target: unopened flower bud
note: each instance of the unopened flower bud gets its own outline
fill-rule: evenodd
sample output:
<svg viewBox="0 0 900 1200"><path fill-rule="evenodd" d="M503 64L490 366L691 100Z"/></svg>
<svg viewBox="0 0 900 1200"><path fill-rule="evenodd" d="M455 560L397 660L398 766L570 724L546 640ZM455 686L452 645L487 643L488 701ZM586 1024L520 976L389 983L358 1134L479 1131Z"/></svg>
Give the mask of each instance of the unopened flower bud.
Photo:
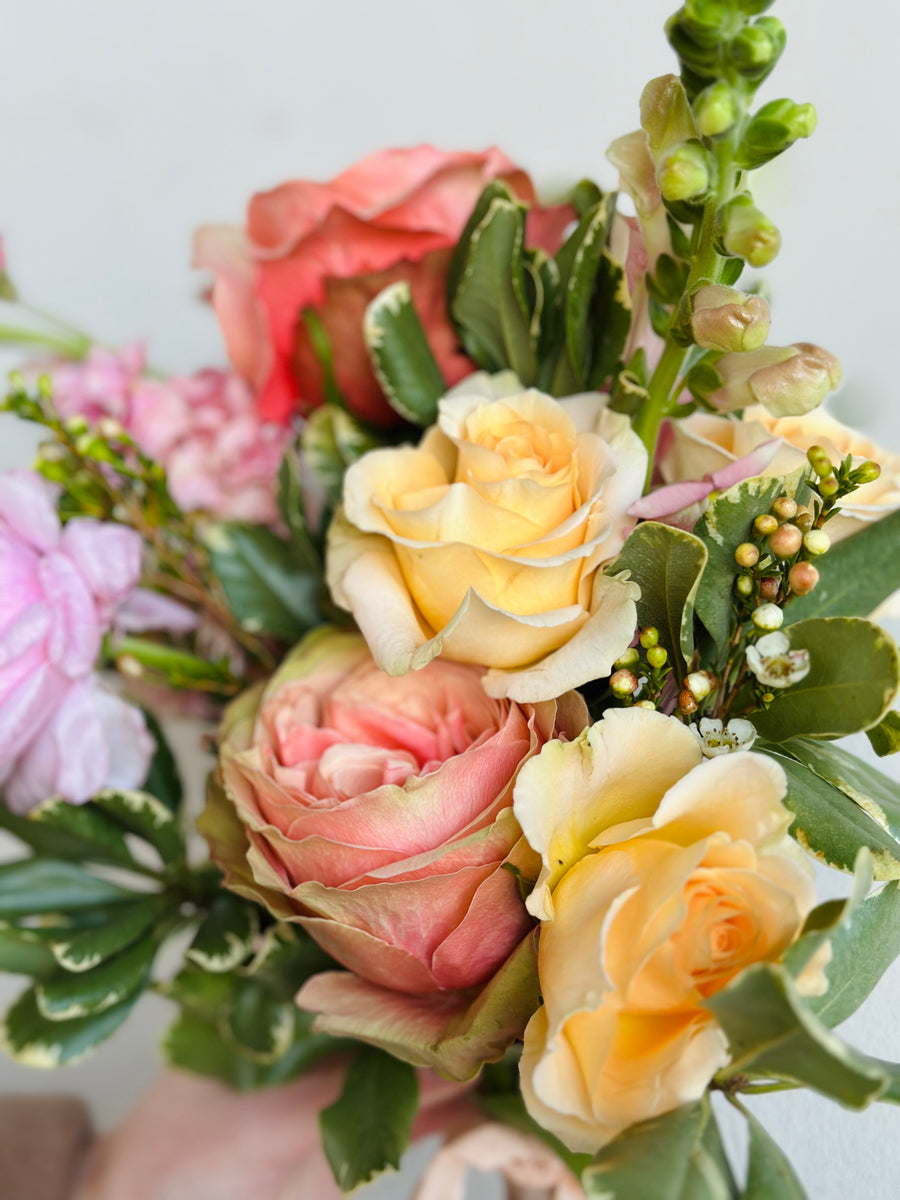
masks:
<svg viewBox="0 0 900 1200"><path fill-rule="evenodd" d="M84 435L88 430L88 423L84 417L79 414L68 419L64 423L64 427L67 433L74 438Z"/></svg>
<svg viewBox="0 0 900 1200"><path fill-rule="evenodd" d="M730 52L733 63L739 72L746 77L755 80L761 80L771 71L781 54L786 43L786 36L783 24L777 18L762 18L753 25L742 29L732 41L730 45Z"/></svg>
<svg viewBox="0 0 900 1200"><path fill-rule="evenodd" d="M121 438L125 434L125 430L121 423L115 419L110 417L104 417L97 423L97 431L101 437L107 440L116 440Z"/></svg>
<svg viewBox="0 0 900 1200"><path fill-rule="evenodd" d="M819 493L823 498L827 499L836 495L839 490L839 485L838 481L834 475L831 475L819 481L818 486Z"/></svg>
<svg viewBox="0 0 900 1200"><path fill-rule="evenodd" d="M803 542L804 546L808 553L814 556L819 556L825 553L829 550L831 544L829 536L823 529L812 529L804 535Z"/></svg>
<svg viewBox="0 0 900 1200"><path fill-rule="evenodd" d="M705 672L692 672L686 678L684 682L685 688L693 697L698 702L708 697L712 689L709 675Z"/></svg>
<svg viewBox="0 0 900 1200"><path fill-rule="evenodd" d="M804 415L819 405L828 393L840 384L841 374L839 361L822 348L808 343L798 343L788 347L763 346L754 351L722 354L714 366L722 381L721 386L709 395L708 400L719 411L728 412L747 407L755 403L762 404L773 417Z"/></svg>
<svg viewBox="0 0 900 1200"><path fill-rule="evenodd" d="M633 695L639 688L640 682L637 676L629 670L616 670L610 678L610 687L614 695L618 698L626 698Z"/></svg>
<svg viewBox="0 0 900 1200"><path fill-rule="evenodd" d="M754 535L760 538L770 536L778 527L778 520L770 514L760 514L754 519L753 526Z"/></svg>
<svg viewBox="0 0 900 1200"><path fill-rule="evenodd" d="M722 285L709 285L699 289L692 298L690 326L695 342L702 348L725 351L744 351L755 350L764 344L769 332L770 318L768 303L761 296L751 295Z"/></svg>
<svg viewBox="0 0 900 1200"><path fill-rule="evenodd" d="M745 568L750 568L756 565L760 556L758 548L751 543L746 542L740 544L736 549L734 555L735 561L738 566Z"/></svg>
<svg viewBox="0 0 900 1200"><path fill-rule="evenodd" d="M736 589L740 595L747 597L753 593L754 585L752 578L746 575L742 575L737 577L735 585Z"/></svg>
<svg viewBox="0 0 900 1200"><path fill-rule="evenodd" d="M647 649L657 645L659 640L659 635L657 627L649 626L641 630L639 638L641 646Z"/></svg>
<svg viewBox="0 0 900 1200"><path fill-rule="evenodd" d="M831 474L833 469L831 461L826 451L820 445L812 445L807 452L807 458L815 473L820 477L824 478Z"/></svg>
<svg viewBox="0 0 900 1200"><path fill-rule="evenodd" d="M851 481L858 486L862 486L869 483L873 482L879 478L881 474L881 467L874 461L868 460L863 463L852 471L850 477Z"/></svg>
<svg viewBox="0 0 900 1200"><path fill-rule="evenodd" d="M710 185L710 165L706 150L700 142L689 141L674 147L665 154L657 169L657 183L663 199L670 202L697 200L708 192Z"/></svg>
<svg viewBox="0 0 900 1200"><path fill-rule="evenodd" d="M678 702L678 710L685 714L691 714L697 711L698 705L690 691L686 689L682 689L679 693Z"/></svg>
<svg viewBox="0 0 900 1200"><path fill-rule="evenodd" d="M639 662L640 656L638 651L634 646L628 649L615 661L614 666L617 669L629 670L636 666Z"/></svg>
<svg viewBox="0 0 900 1200"><path fill-rule="evenodd" d="M733 126L740 113L740 107L734 91L726 81L718 81L705 89L696 97L693 107L698 129L703 136L714 137L726 132Z"/></svg>
<svg viewBox="0 0 900 1200"><path fill-rule="evenodd" d="M767 163L787 149L799 138L809 137L815 129L818 118L813 104L799 104L787 99L779 99L766 104L754 115L744 132L737 158L739 165L746 169L752 169Z"/></svg>
<svg viewBox="0 0 900 1200"><path fill-rule="evenodd" d="M814 590L819 580L819 572L813 564L805 561L796 563L792 566L788 574L788 582L791 589L797 596L803 596Z"/></svg>
<svg viewBox="0 0 900 1200"><path fill-rule="evenodd" d="M117 657L116 662L116 666L119 672L124 675L131 678L140 678L144 673L144 668L140 661L131 655L124 654Z"/></svg>
<svg viewBox="0 0 900 1200"><path fill-rule="evenodd" d="M778 528L769 538L769 547L775 556L782 559L790 558L799 552L802 544L803 534L795 524L787 523Z"/></svg>
<svg viewBox="0 0 900 1200"><path fill-rule="evenodd" d="M794 522L804 533L812 528L814 521L813 514L807 511L803 511L798 514Z"/></svg>
<svg viewBox="0 0 900 1200"><path fill-rule="evenodd" d="M753 624L759 629L766 632L772 632L779 629L783 623L784 618L782 610L776 604L766 603L755 609L752 615Z"/></svg>
<svg viewBox="0 0 900 1200"><path fill-rule="evenodd" d="M647 699L636 702L634 707L641 708L651 711L656 711L657 706L652 700Z"/></svg>
<svg viewBox="0 0 900 1200"><path fill-rule="evenodd" d="M765 601L772 601L777 598L780 588L780 581L777 577L767 576L760 580L759 587L759 594L761 599Z"/></svg>
<svg viewBox="0 0 900 1200"><path fill-rule="evenodd" d="M786 497L781 497L772 504L772 512L778 519L786 521L792 521L798 512L798 505L792 498Z"/></svg>
<svg viewBox="0 0 900 1200"><path fill-rule="evenodd" d="M647 660L651 667L659 669L666 665L668 656L665 648L659 645L655 645L647 650Z"/></svg>
<svg viewBox="0 0 900 1200"><path fill-rule="evenodd" d="M778 254L781 244L781 235L772 221L756 207L748 193L741 193L721 208L717 216L717 228L719 240L725 251L730 255L743 258L753 267L758 268L768 265Z"/></svg>

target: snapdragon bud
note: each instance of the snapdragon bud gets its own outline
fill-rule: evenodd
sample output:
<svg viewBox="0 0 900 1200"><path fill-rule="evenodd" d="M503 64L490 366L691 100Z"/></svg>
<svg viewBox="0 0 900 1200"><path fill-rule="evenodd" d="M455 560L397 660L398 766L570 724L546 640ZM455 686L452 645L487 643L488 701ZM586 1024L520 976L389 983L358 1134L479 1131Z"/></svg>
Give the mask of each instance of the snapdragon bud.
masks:
<svg viewBox="0 0 900 1200"><path fill-rule="evenodd" d="M820 405L827 394L839 385L841 378L840 364L836 358L823 349L810 343L798 343L788 347L763 346L756 350L724 354L716 361L715 368L722 382L720 387L709 394L708 400L719 412L730 412L759 402L774 417L804 415Z"/></svg>
<svg viewBox="0 0 900 1200"><path fill-rule="evenodd" d="M814 590L819 580L819 572L813 564L808 562L798 562L793 565L788 574L788 582L791 589L797 596L803 596Z"/></svg>
<svg viewBox="0 0 900 1200"><path fill-rule="evenodd" d="M753 624L759 629L765 632L773 632L779 629L783 623L784 617L781 608L772 603L766 603L755 609L752 615Z"/></svg>
<svg viewBox="0 0 900 1200"><path fill-rule="evenodd" d="M670 203L698 200L708 192L711 184L711 164L706 150L699 141L688 141L674 147L665 154L657 168L657 181L662 198Z"/></svg>
<svg viewBox="0 0 900 1200"><path fill-rule="evenodd" d="M691 331L695 342L702 348L725 351L748 351L757 349L765 343L770 327L769 306L763 297L746 293L720 285L711 285L699 288L691 302Z"/></svg>
<svg viewBox="0 0 900 1200"><path fill-rule="evenodd" d="M776 557L782 559L790 558L799 552L803 539L803 534L795 524L787 523L778 528L769 538L769 548Z"/></svg>
<svg viewBox="0 0 900 1200"><path fill-rule="evenodd" d="M825 553L829 550L831 544L829 535L823 529L812 529L804 535L803 542L804 546L808 553L814 556L819 556Z"/></svg>
<svg viewBox="0 0 900 1200"><path fill-rule="evenodd" d="M762 80L770 72L777 62L786 44L786 33L782 22L776 18L763 17L751 26L747 27L740 31L730 44L731 59L739 73L749 79L757 82Z"/></svg>
<svg viewBox="0 0 900 1200"><path fill-rule="evenodd" d="M735 92L727 82L720 80L706 88L695 99L693 108L698 130L704 137L716 137L726 132L734 125L740 114L740 106Z"/></svg>
<svg viewBox="0 0 900 1200"><path fill-rule="evenodd" d="M781 245L781 235L772 221L756 207L749 193L741 193L722 207L717 215L717 225L718 239L725 252L730 255L743 258L752 266L757 268L766 266L776 257Z"/></svg>
<svg viewBox="0 0 900 1200"><path fill-rule="evenodd" d="M755 114L746 128L737 156L738 165L746 169L756 168L770 161L792 145L797 139L809 137L815 129L818 118L813 104L798 104L786 99L769 102Z"/></svg>

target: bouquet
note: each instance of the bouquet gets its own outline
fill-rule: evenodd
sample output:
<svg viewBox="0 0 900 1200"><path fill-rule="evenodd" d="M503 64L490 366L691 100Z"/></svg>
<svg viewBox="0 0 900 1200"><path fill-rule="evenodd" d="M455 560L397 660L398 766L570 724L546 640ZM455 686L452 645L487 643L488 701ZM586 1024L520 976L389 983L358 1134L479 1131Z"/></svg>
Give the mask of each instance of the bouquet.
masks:
<svg viewBox="0 0 900 1200"><path fill-rule="evenodd" d="M785 30L766 0L689 0L665 26L681 72L651 80L640 99L640 128L610 145L618 194L583 179L552 205L501 151L443 153L428 147L375 153L326 184L296 180L252 198L245 228L204 227L194 239L232 366L169 378L150 366L140 345L111 350L58 320L35 320L3 267L4 339L31 347L2 407L45 432L34 467L0 477L0 823L21 849L0 871L0 968L30 979L0 1026L5 1051L37 1068L72 1064L116 1033L148 988L167 996L176 1011L162 1053L181 1073L134 1120L133 1131L96 1156L79 1196L119 1196L164 1170L153 1147L204 1111L226 1143L250 1105L270 1138L241 1148L246 1195L337 1196L396 1166L411 1138L437 1129L447 1140L418 1187L421 1200L459 1195L466 1164L504 1168L512 1187L542 1187L559 1197L790 1198L806 1195L756 1095L807 1087L851 1109L900 1101L900 1066L858 1051L833 1031L864 1002L900 949L900 796L887 776L836 742L863 730L878 757L900 749L898 648L874 618L900 587L900 462L820 408L841 380L838 360L815 343L771 344L769 304L742 272L769 267L781 247L778 228L753 200L753 173L815 130L812 104L754 99L784 50ZM167 739L187 716L205 721L214 763L198 814ZM816 904L812 860L847 874L847 899ZM747 1124L747 1161L726 1152L719 1128L728 1109ZM174 1174L160 1195L201 1195Z"/></svg>

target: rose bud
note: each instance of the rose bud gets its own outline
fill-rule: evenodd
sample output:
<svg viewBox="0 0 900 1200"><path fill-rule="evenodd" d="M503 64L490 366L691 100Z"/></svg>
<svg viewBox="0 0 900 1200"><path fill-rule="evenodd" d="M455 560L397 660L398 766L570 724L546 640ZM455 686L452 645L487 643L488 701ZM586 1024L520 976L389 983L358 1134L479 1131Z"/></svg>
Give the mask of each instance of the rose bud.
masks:
<svg viewBox="0 0 900 1200"><path fill-rule="evenodd" d="M765 343L770 327L769 307L764 298L719 285L710 285L699 289L693 296L690 325L695 342L702 348L725 351L748 351L757 349Z"/></svg>

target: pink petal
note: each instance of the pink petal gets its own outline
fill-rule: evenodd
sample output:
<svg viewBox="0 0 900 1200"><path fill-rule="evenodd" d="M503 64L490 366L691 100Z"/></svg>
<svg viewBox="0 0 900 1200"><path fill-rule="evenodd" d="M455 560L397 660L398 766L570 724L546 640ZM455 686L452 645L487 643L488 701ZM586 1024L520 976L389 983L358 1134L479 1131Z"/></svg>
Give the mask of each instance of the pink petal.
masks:
<svg viewBox="0 0 900 1200"><path fill-rule="evenodd" d="M197 627L198 619L194 612L181 603L149 589L137 588L116 610L114 621L116 628L126 632L137 632L150 629L163 629L176 634L184 634L192 631Z"/></svg>
<svg viewBox="0 0 900 1200"><path fill-rule="evenodd" d="M60 523L56 510L56 497L59 490L34 472L27 470L13 470L0 474L0 523L5 523L13 535L29 546L44 552L51 550L59 539Z"/></svg>

